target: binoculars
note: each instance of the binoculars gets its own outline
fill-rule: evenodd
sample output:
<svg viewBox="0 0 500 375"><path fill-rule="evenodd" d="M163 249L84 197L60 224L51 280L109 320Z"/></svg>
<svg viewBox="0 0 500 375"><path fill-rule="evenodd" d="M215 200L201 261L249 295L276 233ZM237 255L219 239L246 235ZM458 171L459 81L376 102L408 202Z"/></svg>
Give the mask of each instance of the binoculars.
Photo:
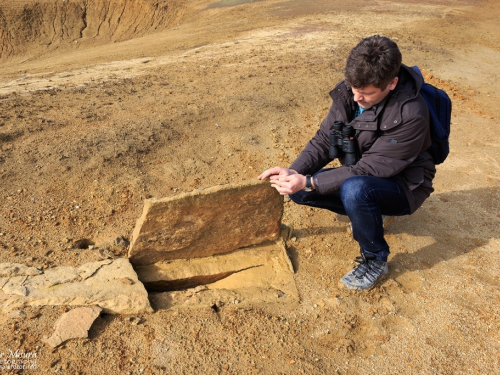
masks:
<svg viewBox="0 0 500 375"><path fill-rule="evenodd" d="M329 158L334 159L340 157L345 154L345 165L350 166L356 164L357 160L357 143L355 137L355 130L351 125L346 125L341 121L335 121L330 130L330 137Z"/></svg>

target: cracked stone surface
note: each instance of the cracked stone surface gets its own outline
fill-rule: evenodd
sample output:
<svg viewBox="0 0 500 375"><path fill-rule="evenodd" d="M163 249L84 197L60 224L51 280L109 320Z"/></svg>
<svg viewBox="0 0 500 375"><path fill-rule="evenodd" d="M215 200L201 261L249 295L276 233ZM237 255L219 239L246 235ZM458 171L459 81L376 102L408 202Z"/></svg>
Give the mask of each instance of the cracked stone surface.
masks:
<svg viewBox="0 0 500 375"><path fill-rule="evenodd" d="M30 267L26 265L18 263L0 263L0 278L7 276L11 277L14 276L29 276L38 275L43 272L34 267Z"/></svg>
<svg viewBox="0 0 500 375"><path fill-rule="evenodd" d="M280 232L281 219L283 211L283 199L269 183L261 182L252 182L241 185L224 185L167 198L146 200L142 216L138 221L132 236L132 240L129 251L129 257L134 266L153 264L163 260L200 258L229 252L236 249L278 239Z"/></svg>
<svg viewBox="0 0 500 375"><path fill-rule="evenodd" d="M131 314L147 312L152 312L147 293L143 285L139 280L128 259L105 260L86 264L77 267L61 266L42 271L35 268L17 264L8 263L0 264L1 275L0 280L0 306L5 312L25 306L59 305L72 306L99 306L105 313L118 314Z"/></svg>
<svg viewBox="0 0 500 375"><path fill-rule="evenodd" d="M222 302L226 304L236 302L242 306L276 302L285 303L297 303L299 298L293 277L293 268L282 241L275 241L240 249L230 253L217 255L209 257L186 260L178 260L159 262L154 265L143 266L135 268L139 278L150 292L150 299L155 309L166 309L174 307L193 307L210 306Z"/></svg>

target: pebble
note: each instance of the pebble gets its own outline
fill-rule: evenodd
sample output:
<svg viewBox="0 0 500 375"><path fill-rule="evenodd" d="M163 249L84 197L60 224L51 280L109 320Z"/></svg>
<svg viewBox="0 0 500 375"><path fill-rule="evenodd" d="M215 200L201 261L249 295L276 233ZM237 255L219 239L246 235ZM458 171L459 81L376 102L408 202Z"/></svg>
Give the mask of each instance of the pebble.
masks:
<svg viewBox="0 0 500 375"><path fill-rule="evenodd" d="M138 325L144 322L144 320L142 318L138 317L129 317L129 322L133 325Z"/></svg>
<svg viewBox="0 0 500 375"><path fill-rule="evenodd" d="M19 310L14 310L9 313L9 317L15 319L24 319L28 316L23 311Z"/></svg>
<svg viewBox="0 0 500 375"><path fill-rule="evenodd" d="M115 243L118 246L122 246L120 247L127 248L130 244L131 243L122 236L116 238Z"/></svg>

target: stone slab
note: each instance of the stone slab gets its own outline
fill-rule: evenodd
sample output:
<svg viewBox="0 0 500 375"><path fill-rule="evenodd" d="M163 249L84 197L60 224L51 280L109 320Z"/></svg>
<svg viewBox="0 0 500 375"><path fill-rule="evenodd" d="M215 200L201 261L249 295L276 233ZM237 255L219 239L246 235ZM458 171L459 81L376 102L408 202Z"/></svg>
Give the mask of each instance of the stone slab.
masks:
<svg viewBox="0 0 500 375"><path fill-rule="evenodd" d="M92 306L90 307L82 307L74 309L61 315L54 325L54 333L49 337L42 340L53 348L54 348L60 345L69 339L80 338L88 338L88 332L96 318L100 315L102 309L96 306Z"/></svg>
<svg viewBox="0 0 500 375"><path fill-rule="evenodd" d="M263 303L297 303L299 299L293 276L293 268L282 241L275 241L240 249L229 253L216 255L209 257L186 260L178 260L158 262L154 265L141 266L136 268L138 276L150 293L150 299L155 309L164 309L188 307L209 307L213 305L237 303L241 306Z"/></svg>
<svg viewBox="0 0 500 375"><path fill-rule="evenodd" d="M143 285L139 280L128 259L121 258L119 259L88 263L78 267L70 267L62 266L36 272L29 267L25 268L8 263L0 264L0 269L4 270L0 279L0 307L5 311L9 311L27 306L43 306L50 305L73 306L99 306L105 313L118 314L132 314L152 312L147 293ZM9 276L8 269L13 270Z"/></svg>
<svg viewBox="0 0 500 375"><path fill-rule="evenodd" d="M185 259L204 257L228 252L244 247L279 238L283 205L283 197L268 183L259 181L238 185L223 185L167 198L146 200L143 213L134 230L128 256L134 266L153 264L162 260Z"/></svg>

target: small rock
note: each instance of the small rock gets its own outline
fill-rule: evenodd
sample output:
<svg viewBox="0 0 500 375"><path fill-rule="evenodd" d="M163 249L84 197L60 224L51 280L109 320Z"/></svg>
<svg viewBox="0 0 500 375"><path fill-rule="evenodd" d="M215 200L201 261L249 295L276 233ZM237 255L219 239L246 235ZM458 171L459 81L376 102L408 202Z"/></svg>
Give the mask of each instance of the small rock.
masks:
<svg viewBox="0 0 500 375"><path fill-rule="evenodd" d="M101 248L97 250L100 258L103 259L114 259L115 257L113 253L108 249Z"/></svg>
<svg viewBox="0 0 500 375"><path fill-rule="evenodd" d="M84 307L74 309L62 315L54 324L54 332L51 337L42 340L54 348L70 339L77 338L88 338L88 331L97 317L101 314L102 309L96 306Z"/></svg>
<svg viewBox="0 0 500 375"><path fill-rule="evenodd" d="M119 237L115 239L115 245L125 248L127 248L130 244L130 242L122 236Z"/></svg>
<svg viewBox="0 0 500 375"><path fill-rule="evenodd" d="M23 311L19 310L14 310L9 313L9 318L18 319L25 319L27 316Z"/></svg>
<svg viewBox="0 0 500 375"><path fill-rule="evenodd" d="M139 317L129 317L129 320L132 325L138 325L144 322L144 319Z"/></svg>
<svg viewBox="0 0 500 375"><path fill-rule="evenodd" d="M27 316L28 319L35 319L39 317L40 315L40 313L38 312L30 312L32 313L28 313Z"/></svg>

